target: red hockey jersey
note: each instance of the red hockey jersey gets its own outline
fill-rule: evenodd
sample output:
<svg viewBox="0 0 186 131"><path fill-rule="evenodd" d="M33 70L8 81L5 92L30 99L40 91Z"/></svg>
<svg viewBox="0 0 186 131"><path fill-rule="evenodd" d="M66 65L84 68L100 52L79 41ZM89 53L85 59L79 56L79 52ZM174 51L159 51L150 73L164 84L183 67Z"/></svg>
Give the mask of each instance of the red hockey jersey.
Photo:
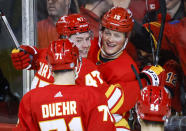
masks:
<svg viewBox="0 0 186 131"><path fill-rule="evenodd" d="M132 64L138 71L136 63L133 60L127 53L126 51L122 51L124 52L117 58L113 60L103 63L99 58L100 51L96 39L93 40L96 40L92 44L90 49L88 58L92 60L97 66L103 77L103 78L108 85L109 83L109 87L105 94L108 99L108 106L115 119L116 123L115 125L118 130L130 130L127 119L123 118L128 118L128 114L127 112L135 105L140 93L140 88L138 82L134 73L131 67Z"/></svg>
<svg viewBox="0 0 186 131"><path fill-rule="evenodd" d="M39 131L39 130L43 131L56 130L61 131L65 130L70 131L70 130L77 131L115 131L112 117L107 106L106 98L103 94L99 92L98 88L94 88L84 87L76 85L55 85L51 84L51 85L41 88L34 89L24 95L22 99L20 104L18 118L19 116L19 121L16 128L13 130L18 131Z"/></svg>
<svg viewBox="0 0 186 131"><path fill-rule="evenodd" d="M97 66L89 60L85 58L81 58L77 69L77 76L76 83L79 85L84 85L98 87L102 87L106 88L107 86L107 85L103 80L101 75L97 68ZM32 82L31 89L33 89L37 87L43 87L49 84L54 82L54 79L51 71L50 71L48 63L46 58L47 56L47 50L46 48L44 49L40 49L38 54L39 54L38 58L36 62L38 62L40 66L39 67Z"/></svg>
<svg viewBox="0 0 186 131"><path fill-rule="evenodd" d="M117 88L117 90L113 86L113 90L111 87L110 92L108 89L107 96L108 98L113 98L114 97L113 94L115 93L116 97L115 97L114 101L111 100L107 102L109 103L110 102L113 104L109 105L109 109L111 109L111 113L123 114L125 112L130 110L135 104L138 98L140 92L140 88L137 79L136 81L136 77L131 67L131 65L135 65L133 66L138 70L136 63L133 60L127 53L124 49L123 53L116 59L104 63L99 60L100 49L99 51L98 45L96 40L96 38L94 42L91 46L91 49L88 58L92 60L97 66L103 77L103 78L107 84L111 85L115 85ZM118 91L119 88L122 88L122 92ZM119 93L119 95L116 93L117 92Z"/></svg>

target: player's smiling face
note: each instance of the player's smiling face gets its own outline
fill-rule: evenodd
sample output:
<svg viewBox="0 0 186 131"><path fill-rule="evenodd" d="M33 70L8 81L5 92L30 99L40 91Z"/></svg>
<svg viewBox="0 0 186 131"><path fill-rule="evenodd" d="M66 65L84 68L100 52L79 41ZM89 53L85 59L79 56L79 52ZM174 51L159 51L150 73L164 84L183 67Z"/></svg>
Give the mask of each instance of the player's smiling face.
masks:
<svg viewBox="0 0 186 131"><path fill-rule="evenodd" d="M111 55L117 53L123 46L125 42L125 34L121 32L119 32L105 28L102 34L102 48L104 52L108 55Z"/></svg>
<svg viewBox="0 0 186 131"><path fill-rule="evenodd" d="M88 54L89 49L91 45L91 36L89 32L85 32L83 33L75 34L70 36L70 40L74 43L76 43L74 44L78 47L79 53L80 56L86 58Z"/></svg>

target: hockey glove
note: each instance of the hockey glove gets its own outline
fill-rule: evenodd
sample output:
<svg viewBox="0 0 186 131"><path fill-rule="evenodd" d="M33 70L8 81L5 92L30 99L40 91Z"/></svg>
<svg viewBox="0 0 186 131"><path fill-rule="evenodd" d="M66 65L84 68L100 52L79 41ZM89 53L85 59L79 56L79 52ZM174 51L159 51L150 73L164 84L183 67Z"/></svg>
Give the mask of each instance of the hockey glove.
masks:
<svg viewBox="0 0 186 131"><path fill-rule="evenodd" d="M166 74L164 68L163 68L159 65L155 66L148 66L144 67L141 73L140 72L140 77L143 78L145 78L147 81L149 85L156 86L164 86Z"/></svg>
<svg viewBox="0 0 186 131"><path fill-rule="evenodd" d="M32 69L32 66L35 66L35 62L36 64L35 60L37 59L38 53L37 48L27 45L21 45L20 48L17 49L13 49L11 53L11 56L12 62L14 66L17 70L28 69Z"/></svg>
<svg viewBox="0 0 186 131"><path fill-rule="evenodd" d="M163 66L166 72L166 78L165 85L170 91L175 92L180 90L181 89L177 89L180 87L182 79L179 78L182 78L181 69L180 65L175 61L174 60L170 60L166 62L164 66Z"/></svg>

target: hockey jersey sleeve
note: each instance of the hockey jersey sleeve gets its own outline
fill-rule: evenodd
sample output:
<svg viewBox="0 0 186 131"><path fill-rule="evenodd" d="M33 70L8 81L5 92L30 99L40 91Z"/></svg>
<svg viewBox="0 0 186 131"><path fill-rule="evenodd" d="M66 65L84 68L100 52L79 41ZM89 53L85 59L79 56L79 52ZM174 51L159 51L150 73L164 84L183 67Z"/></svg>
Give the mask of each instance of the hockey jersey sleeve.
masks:
<svg viewBox="0 0 186 131"><path fill-rule="evenodd" d="M114 122L113 116L111 114L108 108L107 104L107 100L104 94L100 91L99 90L101 89L95 88L91 88L90 90L92 91L90 95L86 94L85 96L87 96L89 100L88 105L86 112L89 113L88 127L87 130L90 131L115 131Z"/></svg>
<svg viewBox="0 0 186 131"><path fill-rule="evenodd" d="M113 121L114 123L114 121L112 117L110 111L109 113L108 105L107 107L106 103L102 105L99 105L91 111L88 125L88 131L114 131L115 129Z"/></svg>
<svg viewBox="0 0 186 131"><path fill-rule="evenodd" d="M119 81L115 84L110 85L108 89L105 94L108 100L108 106L112 114L123 114L125 112L129 111L135 104L140 94L140 90L139 85L137 80L135 81L125 82ZM143 86L145 83L145 81L142 82L144 83Z"/></svg>
<svg viewBox="0 0 186 131"><path fill-rule="evenodd" d="M17 127L12 130L14 131L36 131L38 130L37 123L34 122L31 111L32 110L30 102L30 93L27 93L22 99L19 106L18 118L18 122L16 126Z"/></svg>

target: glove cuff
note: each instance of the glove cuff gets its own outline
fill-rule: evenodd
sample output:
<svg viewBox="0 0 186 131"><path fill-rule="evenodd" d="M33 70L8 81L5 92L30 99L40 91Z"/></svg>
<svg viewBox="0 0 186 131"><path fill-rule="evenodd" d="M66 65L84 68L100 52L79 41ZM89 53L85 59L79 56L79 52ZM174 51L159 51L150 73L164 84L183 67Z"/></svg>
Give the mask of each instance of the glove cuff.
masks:
<svg viewBox="0 0 186 131"><path fill-rule="evenodd" d="M159 83L159 79L156 73L152 70L148 69L149 70L143 70L140 75L141 77L146 79L150 85L154 86L158 86L160 82Z"/></svg>
<svg viewBox="0 0 186 131"><path fill-rule="evenodd" d="M155 66L146 66L142 71L140 74L141 79L142 78L145 78L147 80L148 84L152 85L153 86L159 86L161 82L162 84L163 82L161 81L164 81L164 73L162 73L166 71L159 65Z"/></svg>

